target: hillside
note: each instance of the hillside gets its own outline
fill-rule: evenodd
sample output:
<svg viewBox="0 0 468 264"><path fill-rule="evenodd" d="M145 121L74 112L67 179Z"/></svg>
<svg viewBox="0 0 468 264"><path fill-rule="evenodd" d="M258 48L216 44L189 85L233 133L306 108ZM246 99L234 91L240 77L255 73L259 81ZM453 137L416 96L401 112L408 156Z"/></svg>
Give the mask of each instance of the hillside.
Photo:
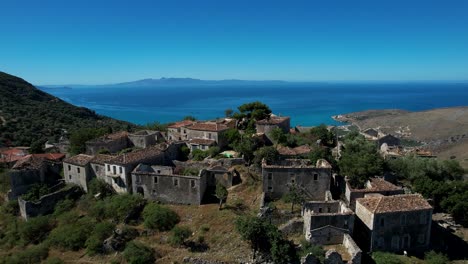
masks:
<svg viewBox="0 0 468 264"><path fill-rule="evenodd" d="M361 129L372 128L380 128L381 131L419 142L426 148L431 150L444 160L453 157L459 161L464 168L468 168L468 107L458 107L434 109L425 111L412 112L401 110L374 110L344 114L338 119L342 121L346 121L356 125Z"/></svg>
<svg viewBox="0 0 468 264"><path fill-rule="evenodd" d="M115 130L131 128L135 125L129 123L102 116L89 109L81 107L74 106L36 88L34 86L22 79L0 71L0 146L19 145L24 145L28 146L34 141L49 139L56 140L63 134L63 130L70 131L85 127L110 127Z"/></svg>

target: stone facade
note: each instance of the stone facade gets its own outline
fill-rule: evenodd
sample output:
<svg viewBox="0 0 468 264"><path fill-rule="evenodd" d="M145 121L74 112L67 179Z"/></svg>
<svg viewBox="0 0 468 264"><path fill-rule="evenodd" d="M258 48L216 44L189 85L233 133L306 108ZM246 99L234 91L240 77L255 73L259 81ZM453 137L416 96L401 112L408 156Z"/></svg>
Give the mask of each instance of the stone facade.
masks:
<svg viewBox="0 0 468 264"><path fill-rule="evenodd" d="M201 141L199 140L207 141L203 144L199 144L201 146L215 145L221 147L221 148L227 146L228 143L226 138L225 133L229 128L229 127L223 124L219 124L215 122L199 122L201 123L196 123L189 126L184 127L183 130L186 134L184 134L184 140L191 140L192 142L195 140ZM196 143L192 143L189 142L194 148L197 144ZM214 143L210 143L211 140Z"/></svg>
<svg viewBox="0 0 468 264"><path fill-rule="evenodd" d="M128 132L123 131L111 134L92 140L86 142L86 154L91 155L97 155L100 151L105 150L111 153L116 153L123 149L127 148L131 146L130 142L128 138Z"/></svg>
<svg viewBox="0 0 468 264"><path fill-rule="evenodd" d="M366 184L365 189L353 189L348 182L346 182L345 197L348 204L351 209L354 210L356 203L356 199L362 198L376 194L379 194L387 196L392 195L404 194L404 189L389 182L381 178L371 178Z"/></svg>
<svg viewBox="0 0 468 264"><path fill-rule="evenodd" d="M344 202L338 201L311 201L304 203L302 211L304 222L304 233L307 240L312 242L321 244L328 243L334 244L333 240L342 239L342 233L353 234L355 214L346 206ZM330 231L327 237L327 241L323 241L325 235L322 235ZM337 235L339 237L330 236L333 234Z"/></svg>
<svg viewBox="0 0 468 264"><path fill-rule="evenodd" d="M400 139L392 135L386 135L382 137L381 137L377 140L378 148L380 149L381 145L385 143L388 145L386 146L399 146L401 142L400 143Z"/></svg>
<svg viewBox="0 0 468 264"><path fill-rule="evenodd" d="M170 141L177 141L186 140L188 139L187 132L185 129L186 126L190 126L196 122L189 120L182 120L184 121L177 122L168 126L167 139Z"/></svg>
<svg viewBox="0 0 468 264"><path fill-rule="evenodd" d="M56 185L61 178L60 174L62 167L62 163L48 160L44 158L30 155L16 162L16 163L8 173L9 175L11 188L8 193L8 199L13 201L30 190L31 186L35 184L44 184L51 186Z"/></svg>
<svg viewBox="0 0 468 264"><path fill-rule="evenodd" d="M411 195L379 196L361 198L356 201L356 215L359 219L356 229L356 237L360 238L361 248L371 251L386 251L401 252L404 250L423 250L427 248L430 241L430 237L432 213L432 208L422 196L415 194Z"/></svg>
<svg viewBox="0 0 468 264"><path fill-rule="evenodd" d="M256 124L256 132L259 133L267 134L271 132L274 128L278 128L282 129L284 133L289 133L290 129L290 117L283 117L272 115L269 118L257 121Z"/></svg>
<svg viewBox="0 0 468 264"><path fill-rule="evenodd" d="M141 148L146 148L153 145L157 144L159 142L163 142L164 138L162 134L158 131L145 130L141 130L134 133L130 133L128 134L128 138L131 144L136 147Z"/></svg>
<svg viewBox="0 0 468 264"><path fill-rule="evenodd" d="M196 176L178 175L173 173L173 167L163 166L151 166L139 164L132 173L133 193L138 193L143 195L147 199L160 201L169 203L184 204L193 204L197 205L201 204L207 186L205 173L201 173Z"/></svg>
<svg viewBox="0 0 468 264"><path fill-rule="evenodd" d="M330 190L331 168L329 163L324 160L318 160L316 166L311 165L307 160L301 160L289 159L273 164L267 164L266 160L262 162L263 190L269 198L279 198L289 192L290 185L299 186L309 200L325 200L326 192Z"/></svg>
<svg viewBox="0 0 468 264"><path fill-rule="evenodd" d="M81 154L65 159L63 162L64 178L67 183L72 183L82 187L85 192L89 191L88 190L88 184L94 175L91 173L90 162L94 157L89 155Z"/></svg>

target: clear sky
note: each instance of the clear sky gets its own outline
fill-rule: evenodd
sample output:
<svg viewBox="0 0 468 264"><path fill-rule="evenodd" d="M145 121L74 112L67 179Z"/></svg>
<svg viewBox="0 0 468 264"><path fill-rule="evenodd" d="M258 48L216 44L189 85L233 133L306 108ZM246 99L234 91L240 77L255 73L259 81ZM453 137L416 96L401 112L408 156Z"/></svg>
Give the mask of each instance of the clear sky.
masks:
<svg viewBox="0 0 468 264"><path fill-rule="evenodd" d="M297 81L396 80L468 80L468 0L367 0L317 0L295 1L216 0L158 1L78 0L74 1L58 0L0 0L0 70L20 76L35 84L99 84L129 81L146 78L175 77L190 77L204 79L240 79L255 80L276 79Z"/></svg>

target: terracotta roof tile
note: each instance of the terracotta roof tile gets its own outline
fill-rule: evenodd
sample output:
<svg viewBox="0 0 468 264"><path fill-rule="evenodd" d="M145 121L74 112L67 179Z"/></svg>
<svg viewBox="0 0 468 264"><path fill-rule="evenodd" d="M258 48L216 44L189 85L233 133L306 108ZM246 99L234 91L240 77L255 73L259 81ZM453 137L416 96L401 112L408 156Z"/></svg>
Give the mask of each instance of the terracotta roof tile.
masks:
<svg viewBox="0 0 468 264"><path fill-rule="evenodd" d="M386 213L395 212L414 211L419 210L432 209L432 206L421 195L417 194L404 194L406 195L383 196L373 197L369 197L361 198L357 199L357 203L361 205L370 211L374 213Z"/></svg>
<svg viewBox="0 0 468 264"><path fill-rule="evenodd" d="M223 124L219 124L215 122L202 122L200 123L196 123L192 125L187 127L187 129L193 130L204 131L208 131L217 132L227 130L229 127Z"/></svg>
<svg viewBox="0 0 468 264"><path fill-rule="evenodd" d="M79 154L65 159L64 162L79 166L85 166L95 157L88 155L83 154Z"/></svg>
<svg viewBox="0 0 468 264"><path fill-rule="evenodd" d="M119 157L114 155L100 154L98 154L89 162L103 165L105 163L109 163L113 161Z"/></svg>
<svg viewBox="0 0 468 264"><path fill-rule="evenodd" d="M191 120L184 120L182 121L176 122L168 126L168 128L178 128L188 126L194 124L195 122Z"/></svg>
<svg viewBox="0 0 468 264"><path fill-rule="evenodd" d="M290 119L290 117L282 117L276 116L272 116L269 118L260 120L256 122L257 124L264 125L277 125L285 121L286 120Z"/></svg>
<svg viewBox="0 0 468 264"><path fill-rule="evenodd" d="M46 159L42 157L32 156L34 155L28 155L17 161L13 167L11 168L14 169L18 170L27 169L40 169L42 166L45 161L46 163Z"/></svg>

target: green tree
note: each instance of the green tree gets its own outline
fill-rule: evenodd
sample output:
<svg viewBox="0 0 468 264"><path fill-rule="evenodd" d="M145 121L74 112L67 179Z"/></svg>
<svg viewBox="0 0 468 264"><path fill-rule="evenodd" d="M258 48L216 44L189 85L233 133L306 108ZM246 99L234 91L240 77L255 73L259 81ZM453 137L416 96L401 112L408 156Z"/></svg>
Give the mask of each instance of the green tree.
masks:
<svg viewBox="0 0 468 264"><path fill-rule="evenodd" d="M217 183L215 192L215 196L219 199L219 210L221 210L223 201L227 198L228 194L228 193L227 189L222 185L223 184Z"/></svg>
<svg viewBox="0 0 468 264"><path fill-rule="evenodd" d="M241 136L238 130L236 129L231 128L227 130L226 129L226 133L225 131L224 134L227 140L230 147L231 147L241 140Z"/></svg>
<svg viewBox="0 0 468 264"><path fill-rule="evenodd" d="M278 160L279 160L280 156L278 151L275 147L271 146L265 146L267 147L262 147L255 151L254 154L254 163L257 164L261 164L262 160L264 159L270 164Z"/></svg>
<svg viewBox="0 0 468 264"><path fill-rule="evenodd" d="M321 125L311 128L309 133L315 138L318 140L320 140L322 145L327 146L334 146L334 144L335 136L333 132L329 131L326 125L325 124L321 124Z"/></svg>
<svg viewBox="0 0 468 264"><path fill-rule="evenodd" d="M130 264L139 264L154 263L155 260L154 251L150 248L139 242L135 241L132 241L128 243L127 244L124 251L123 250L123 255L126 261Z"/></svg>
<svg viewBox="0 0 468 264"><path fill-rule="evenodd" d="M187 116L186 116L182 119L185 120L196 121L197 119L193 116L189 115Z"/></svg>
<svg viewBox="0 0 468 264"><path fill-rule="evenodd" d="M94 128L83 128L72 132L72 133L70 137L70 150L71 154L75 154L84 153L86 152L86 147L85 143L90 140L97 138L111 132L109 129L103 128L98 129Z"/></svg>
<svg viewBox="0 0 468 264"><path fill-rule="evenodd" d="M143 212L144 226L149 229L154 230L164 231L171 230L180 220L179 216L175 212L168 208L154 203L150 203L146 205L146 206Z"/></svg>
<svg viewBox="0 0 468 264"><path fill-rule="evenodd" d="M229 108L230 109L226 109L225 112L225 117L231 117L234 111L233 110Z"/></svg>
<svg viewBox="0 0 468 264"><path fill-rule="evenodd" d="M36 244L41 242L46 239L48 234L53 228L53 223L51 218L47 216L39 216L28 219L30 220L23 223L19 226L19 234L22 240L27 244L31 243Z"/></svg>
<svg viewBox="0 0 468 264"><path fill-rule="evenodd" d="M163 132L167 131L167 124L161 124L160 122L156 121L155 122L149 123L145 125L145 128L149 130L153 130Z"/></svg>
<svg viewBox="0 0 468 264"><path fill-rule="evenodd" d="M290 203L291 203L291 213L295 212L294 211L294 205L302 204L305 200L305 196L303 192L300 188L300 187L295 184L291 184L289 187L289 191L288 192L284 194L283 199L285 202Z"/></svg>
<svg viewBox="0 0 468 264"><path fill-rule="evenodd" d="M428 264L445 264L450 262L450 261L447 256L443 255L445 254L434 252L436 251L425 252L425 262Z"/></svg>
<svg viewBox="0 0 468 264"><path fill-rule="evenodd" d="M271 110L267 105L262 103L258 101L255 102L247 103L242 105L238 107L240 114L241 115L237 117L245 117L249 119L259 120L267 118L271 114Z"/></svg>
<svg viewBox="0 0 468 264"><path fill-rule="evenodd" d="M282 144L286 143L287 139L287 138L284 132L281 128L277 127L270 132L271 137L273 140L275 144L275 145Z"/></svg>
<svg viewBox="0 0 468 264"><path fill-rule="evenodd" d="M349 182L353 188L362 188L369 178L383 173L383 159L379 154L376 147L373 143L366 141L363 136L355 136L351 133L345 138L344 142L345 146L341 154L341 158L338 162L339 168L342 174L348 176Z"/></svg>
<svg viewBox="0 0 468 264"><path fill-rule="evenodd" d="M38 153L44 153L44 152L43 148L46 141L47 140L42 139L38 139L40 140L33 141L30 146L30 152L35 154Z"/></svg>
<svg viewBox="0 0 468 264"><path fill-rule="evenodd" d="M194 149L192 152L192 159L195 161L201 161L208 157L208 152L204 151L200 149Z"/></svg>
<svg viewBox="0 0 468 264"><path fill-rule="evenodd" d="M258 148L259 144L258 140L250 135L244 134L241 140L236 143L233 147L235 151L243 155L245 161L246 161L250 164L254 157L254 153L257 148Z"/></svg>
<svg viewBox="0 0 468 264"><path fill-rule="evenodd" d="M103 252L103 241L109 237L113 232L115 228L115 225L109 222L104 221L106 222L101 222L95 225L92 235L86 240L86 249L87 253L91 255L104 253Z"/></svg>
<svg viewBox="0 0 468 264"><path fill-rule="evenodd" d="M188 238L192 236L192 232L189 227L184 227L186 226L181 227L177 226L171 230L170 243L175 246L179 246L184 245L185 242Z"/></svg>

